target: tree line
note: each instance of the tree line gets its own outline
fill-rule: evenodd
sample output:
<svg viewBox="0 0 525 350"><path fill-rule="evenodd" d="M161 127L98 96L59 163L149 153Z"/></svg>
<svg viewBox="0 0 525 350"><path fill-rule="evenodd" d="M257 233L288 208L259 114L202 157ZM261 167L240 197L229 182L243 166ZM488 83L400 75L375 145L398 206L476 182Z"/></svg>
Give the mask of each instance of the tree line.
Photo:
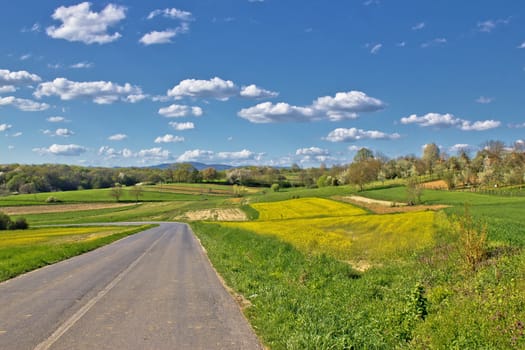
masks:
<svg viewBox="0 0 525 350"><path fill-rule="evenodd" d="M196 183L205 182L269 187L276 183L281 188L293 186L320 187L353 184L362 189L370 182L397 179L443 179L449 188L477 187L488 188L513 185L522 185L525 181L525 150L523 142L508 146L500 141L487 141L475 155L471 155L466 149L460 150L454 155L449 155L441 151L435 143L426 144L421 156L409 155L391 159L380 153L375 153L369 149L361 147L350 164L327 167L322 163L320 167L302 168L296 164L286 168L279 168L267 166L248 166L219 171L211 167L198 170L190 163L175 163L165 169L132 167L128 168L115 168L89 167L55 164L29 165L14 164L0 165L0 194L50 192L83 189L112 188L117 184L123 186L132 186L138 184L179 183Z"/></svg>

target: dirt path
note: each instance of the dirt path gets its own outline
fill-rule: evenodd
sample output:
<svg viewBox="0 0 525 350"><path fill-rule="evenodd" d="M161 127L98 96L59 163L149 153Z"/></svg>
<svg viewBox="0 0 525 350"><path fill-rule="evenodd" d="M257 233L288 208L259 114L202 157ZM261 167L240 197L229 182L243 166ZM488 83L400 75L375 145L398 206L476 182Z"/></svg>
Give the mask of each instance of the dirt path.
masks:
<svg viewBox="0 0 525 350"><path fill-rule="evenodd" d="M8 215L25 215L30 214L53 213L75 211L90 210L103 209L124 207L136 205L135 204L123 203L81 203L79 204L60 204L46 205L24 206L0 207L0 210Z"/></svg>
<svg viewBox="0 0 525 350"><path fill-rule="evenodd" d="M437 211L448 207L447 205L418 205L410 206L406 203L400 202L393 202L389 201L372 199L360 196L350 195L352 196L336 197L333 198L339 200L364 207L370 210L375 213L380 214L392 213L411 212L418 211L433 210Z"/></svg>

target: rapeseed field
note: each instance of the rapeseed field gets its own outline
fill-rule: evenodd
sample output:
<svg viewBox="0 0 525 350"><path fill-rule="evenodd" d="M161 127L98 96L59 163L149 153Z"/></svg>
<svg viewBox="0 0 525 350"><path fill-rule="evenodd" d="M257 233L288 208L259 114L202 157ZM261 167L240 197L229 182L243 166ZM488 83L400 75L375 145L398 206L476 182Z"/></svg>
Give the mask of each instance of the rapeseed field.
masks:
<svg viewBox="0 0 525 350"><path fill-rule="evenodd" d="M435 213L430 211L378 215L369 213L355 206L330 200L317 198L305 198L278 202L253 204L254 208L259 211L259 220L250 222L236 223L222 223L227 227L236 227L249 230L261 234L272 235L292 244L300 250L304 252L316 254L327 254L342 260L376 261L397 256L428 247L433 243Z"/></svg>

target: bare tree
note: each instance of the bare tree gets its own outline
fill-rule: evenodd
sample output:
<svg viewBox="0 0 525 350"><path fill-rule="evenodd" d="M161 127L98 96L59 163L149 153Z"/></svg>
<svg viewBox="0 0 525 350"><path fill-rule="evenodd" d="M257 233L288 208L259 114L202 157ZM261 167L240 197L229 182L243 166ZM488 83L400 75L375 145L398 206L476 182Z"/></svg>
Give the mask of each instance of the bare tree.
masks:
<svg viewBox="0 0 525 350"><path fill-rule="evenodd" d="M119 202L120 198L121 197L123 193L122 187L120 184L116 184L111 188L110 192L110 196L114 198L115 198L116 202Z"/></svg>
<svg viewBox="0 0 525 350"><path fill-rule="evenodd" d="M140 196L141 197L142 196L144 191L142 186L140 185L134 185L131 189L130 191L133 196L135 197L136 201L137 204Z"/></svg>

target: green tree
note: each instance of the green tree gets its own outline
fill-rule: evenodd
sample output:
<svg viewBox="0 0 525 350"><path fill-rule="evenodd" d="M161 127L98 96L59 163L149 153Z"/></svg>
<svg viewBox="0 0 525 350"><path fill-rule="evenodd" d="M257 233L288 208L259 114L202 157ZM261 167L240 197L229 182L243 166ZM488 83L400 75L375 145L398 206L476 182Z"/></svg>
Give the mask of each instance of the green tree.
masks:
<svg viewBox="0 0 525 350"><path fill-rule="evenodd" d="M123 193L122 186L119 184L115 184L110 190L110 196L114 198L116 201L118 203Z"/></svg>
<svg viewBox="0 0 525 350"><path fill-rule="evenodd" d="M434 170L434 168L436 164L440 158L440 151L438 146L434 143L430 143L425 145L423 152L422 159L424 163L427 172L431 175L433 174Z"/></svg>

